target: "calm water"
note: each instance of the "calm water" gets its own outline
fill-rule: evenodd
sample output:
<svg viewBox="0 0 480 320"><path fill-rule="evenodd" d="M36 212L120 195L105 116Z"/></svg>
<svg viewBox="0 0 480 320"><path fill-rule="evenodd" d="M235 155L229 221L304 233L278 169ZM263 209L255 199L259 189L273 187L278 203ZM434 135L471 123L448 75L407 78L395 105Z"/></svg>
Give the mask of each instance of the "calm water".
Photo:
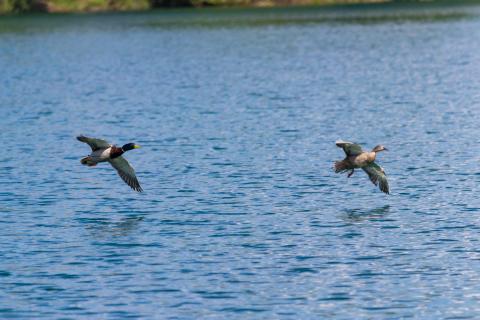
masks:
<svg viewBox="0 0 480 320"><path fill-rule="evenodd" d="M480 62L480 7L446 7L351 10L294 9L170 11L142 14L4 17L0 22L0 318L91 319L155 318L160 319L397 319L467 319L480 318ZM340 138L357 141L370 148L381 142L392 151L380 155L379 162L389 174L392 196L381 194L360 171L350 178L332 173L332 162L344 156L333 142ZM138 194L130 190L107 164L88 169L78 162L90 150L74 139L77 134L103 137L120 144L133 141L144 147L127 153L146 192Z"/></svg>

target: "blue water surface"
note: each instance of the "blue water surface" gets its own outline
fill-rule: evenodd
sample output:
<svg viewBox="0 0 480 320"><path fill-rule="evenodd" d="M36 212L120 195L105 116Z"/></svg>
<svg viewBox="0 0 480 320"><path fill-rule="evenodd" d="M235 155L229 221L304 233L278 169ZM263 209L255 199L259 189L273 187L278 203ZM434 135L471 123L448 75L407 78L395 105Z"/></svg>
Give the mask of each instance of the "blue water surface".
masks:
<svg viewBox="0 0 480 320"><path fill-rule="evenodd" d="M1 17L0 30L0 319L305 319L478 319L480 315L480 129L480 6L419 6L318 9L306 8L243 10L174 10L149 13ZM339 138L356 141L369 148L381 143L391 150L380 154L378 161L388 173L392 195L382 194L360 170L350 178L332 172L333 162L344 157L333 142ZM136 170L145 193L133 192L107 163L89 169L78 162L90 149L74 139L79 134L102 137L117 144L133 141L143 146L125 155Z"/></svg>

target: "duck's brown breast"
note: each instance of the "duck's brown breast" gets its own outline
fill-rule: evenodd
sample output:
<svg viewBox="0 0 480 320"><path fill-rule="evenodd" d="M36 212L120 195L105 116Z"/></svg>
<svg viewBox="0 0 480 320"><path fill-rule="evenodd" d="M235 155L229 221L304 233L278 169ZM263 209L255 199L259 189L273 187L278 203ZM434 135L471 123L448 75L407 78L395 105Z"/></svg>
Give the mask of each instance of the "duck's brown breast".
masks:
<svg viewBox="0 0 480 320"><path fill-rule="evenodd" d="M367 165L375 160L375 153L373 152L365 152L361 154L356 156L352 159L350 161L356 166L361 168L367 166Z"/></svg>
<svg viewBox="0 0 480 320"><path fill-rule="evenodd" d="M113 159L120 156L124 153L123 149L115 146L112 146L110 152L110 158Z"/></svg>

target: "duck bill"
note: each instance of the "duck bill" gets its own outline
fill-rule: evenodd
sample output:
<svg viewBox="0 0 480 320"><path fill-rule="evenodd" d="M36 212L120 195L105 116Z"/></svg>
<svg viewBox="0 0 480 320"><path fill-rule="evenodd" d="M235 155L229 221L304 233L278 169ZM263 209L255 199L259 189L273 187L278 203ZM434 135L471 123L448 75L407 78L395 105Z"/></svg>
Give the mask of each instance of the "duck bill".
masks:
<svg viewBox="0 0 480 320"><path fill-rule="evenodd" d="M141 147L141 146L136 144L135 144L133 148L136 149L142 148Z"/></svg>

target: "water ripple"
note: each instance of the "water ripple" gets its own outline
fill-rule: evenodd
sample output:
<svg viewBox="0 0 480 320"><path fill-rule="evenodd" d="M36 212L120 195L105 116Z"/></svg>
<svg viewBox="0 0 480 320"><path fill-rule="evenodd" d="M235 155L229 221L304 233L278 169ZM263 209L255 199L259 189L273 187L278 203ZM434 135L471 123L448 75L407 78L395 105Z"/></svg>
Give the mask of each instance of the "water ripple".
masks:
<svg viewBox="0 0 480 320"><path fill-rule="evenodd" d="M157 12L149 14L7 17L0 19L1 144L0 167L0 286L0 318L41 319L63 318L270 319L399 319L475 319L479 315L480 279L478 239L480 203L477 197L480 179L477 140L480 117L479 14L477 6L427 6L420 12L407 5L389 11L376 6L369 9L284 9ZM127 154L146 192L139 194L131 191L107 164L86 169L78 161L90 151L73 138L82 133L106 138L117 143L135 141L144 147ZM369 148L380 142L393 150L378 157L390 180L392 196L384 196L361 171L349 178L332 173L332 162L344 156L333 142L339 138L356 140Z"/></svg>

